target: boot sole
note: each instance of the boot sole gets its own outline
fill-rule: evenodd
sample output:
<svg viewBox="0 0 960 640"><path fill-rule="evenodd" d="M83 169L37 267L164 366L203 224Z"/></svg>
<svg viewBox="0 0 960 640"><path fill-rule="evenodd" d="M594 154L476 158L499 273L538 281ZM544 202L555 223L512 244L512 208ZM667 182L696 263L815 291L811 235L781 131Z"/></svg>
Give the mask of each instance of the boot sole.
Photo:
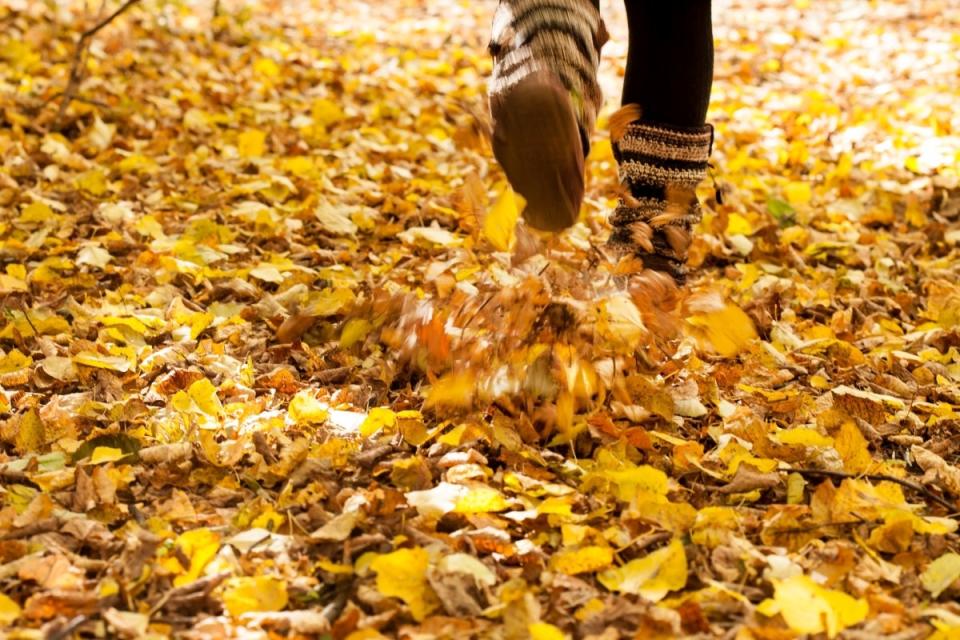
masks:
<svg viewBox="0 0 960 640"><path fill-rule="evenodd" d="M551 73L542 71L532 74L493 100L491 106L494 118L493 151L514 190L527 201L522 217L534 228L545 231L559 231L573 225L577 220L584 193L584 154L579 129L570 96Z"/></svg>

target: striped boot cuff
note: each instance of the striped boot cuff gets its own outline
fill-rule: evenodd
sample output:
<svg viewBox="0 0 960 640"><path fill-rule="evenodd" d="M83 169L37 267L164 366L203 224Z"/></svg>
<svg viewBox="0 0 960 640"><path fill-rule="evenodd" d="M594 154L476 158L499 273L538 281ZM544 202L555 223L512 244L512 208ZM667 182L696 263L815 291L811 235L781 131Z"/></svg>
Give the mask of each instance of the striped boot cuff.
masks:
<svg viewBox="0 0 960 640"><path fill-rule="evenodd" d="M609 221L613 228L610 239L610 245L621 253L629 253L641 259L645 268L665 272L682 284L686 276L686 261L692 230L702 215L695 191L706 175L712 143L712 126L683 128L638 121L640 110L636 105L628 105L611 117L610 127L613 147L625 193Z"/></svg>
<svg viewBox="0 0 960 640"><path fill-rule="evenodd" d="M492 34L489 48L494 58L494 67L489 83L489 93L494 96L508 90L533 73L544 70L552 72L569 93L583 134L587 137L591 133L602 102L602 93L596 78L601 48L608 36L598 9L591 0L501 0L494 15Z"/></svg>

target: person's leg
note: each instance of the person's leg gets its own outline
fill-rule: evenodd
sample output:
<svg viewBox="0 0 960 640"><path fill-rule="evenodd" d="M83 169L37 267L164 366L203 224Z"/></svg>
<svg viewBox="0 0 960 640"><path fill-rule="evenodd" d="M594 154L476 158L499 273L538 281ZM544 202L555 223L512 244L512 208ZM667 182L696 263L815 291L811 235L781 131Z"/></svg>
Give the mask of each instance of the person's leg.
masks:
<svg viewBox="0 0 960 640"><path fill-rule="evenodd" d="M686 275L685 264L691 229L700 216L694 189L705 178L713 131L705 122L712 80L713 54L710 0L625 0L630 34L628 57L623 94L623 108L611 117L610 129L616 157L620 165L620 177L626 192L611 219L613 229L610 240L613 246L642 260L644 268L667 274L682 283Z"/></svg>
<svg viewBox="0 0 960 640"><path fill-rule="evenodd" d="M501 0L494 17L490 49L495 61L490 83L490 105L494 122L493 149L511 184L527 201L523 217L534 227L545 230L559 230L576 222L584 189L584 161L587 145L602 99L596 76L601 47L607 38L596 0Z"/></svg>
<svg viewBox="0 0 960 640"><path fill-rule="evenodd" d="M622 104L639 104L645 120L684 127L704 125L706 117L713 77L713 42L710 0L625 0L629 34L629 47L624 79Z"/></svg>

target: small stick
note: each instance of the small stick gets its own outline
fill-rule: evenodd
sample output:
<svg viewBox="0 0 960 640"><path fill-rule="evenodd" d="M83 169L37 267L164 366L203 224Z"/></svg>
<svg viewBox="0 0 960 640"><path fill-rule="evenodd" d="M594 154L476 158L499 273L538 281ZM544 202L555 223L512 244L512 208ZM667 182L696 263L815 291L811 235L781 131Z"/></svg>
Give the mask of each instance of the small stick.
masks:
<svg viewBox="0 0 960 640"><path fill-rule="evenodd" d="M888 481L896 483L902 486L913 490L923 495L949 510L952 514L956 512L956 506L927 488L912 481L885 474L856 474L838 471L796 468L796 469L783 470L783 472L795 472L801 475L825 477L845 479L846 478L863 478L875 481Z"/></svg>
<svg viewBox="0 0 960 640"><path fill-rule="evenodd" d="M82 61L90 39L106 26L141 0L127 0L118 9L93 27L83 32L78 40L73 56L67 85L62 94L63 98L54 121L54 130L63 117L68 107L72 101L82 79L83 71L81 67Z"/></svg>

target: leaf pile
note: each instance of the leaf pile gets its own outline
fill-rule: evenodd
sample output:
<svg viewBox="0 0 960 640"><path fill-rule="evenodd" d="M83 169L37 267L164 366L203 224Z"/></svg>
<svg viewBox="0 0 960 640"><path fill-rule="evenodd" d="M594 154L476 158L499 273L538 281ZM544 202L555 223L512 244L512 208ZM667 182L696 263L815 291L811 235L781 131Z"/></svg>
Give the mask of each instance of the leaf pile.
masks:
<svg viewBox="0 0 960 640"><path fill-rule="evenodd" d="M466 2L222 2L147 0L96 35L85 62L86 78L62 120L57 117L77 35L96 20L79 3L0 0L0 627L10 637L226 638L626 638L959 637L960 363L960 91L960 12L953 2L717 1L717 64L711 120L717 128L711 181L701 189L706 213L690 251L697 276L683 293L605 252L606 216L617 200L616 167L605 132L609 101L588 164L589 190L581 222L559 237L540 237L517 222L524 203L506 185L486 143L484 46L492 5ZM616 96L627 44L621 6L604 6L612 34L601 71L607 96Z"/></svg>

